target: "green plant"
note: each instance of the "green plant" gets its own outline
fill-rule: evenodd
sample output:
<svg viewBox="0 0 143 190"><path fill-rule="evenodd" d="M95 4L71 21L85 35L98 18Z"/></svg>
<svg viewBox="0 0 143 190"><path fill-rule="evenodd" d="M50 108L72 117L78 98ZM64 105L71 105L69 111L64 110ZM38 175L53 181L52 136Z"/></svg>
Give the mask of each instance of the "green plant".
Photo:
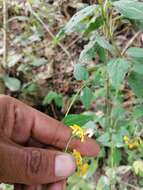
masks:
<svg viewBox="0 0 143 190"><path fill-rule="evenodd" d="M117 188L116 185L123 180L117 178L116 169L120 164L121 161L129 165L133 165L133 161L143 158L142 141L136 149L130 150L129 151L123 140L124 136L128 136L131 138L137 138L141 136L142 132L142 121L141 119L143 115L142 103L143 99L143 90L142 86L143 80L142 60L143 54L143 48L132 46L133 42L140 34L143 28L143 2L136 0L121 0L117 1L105 0L106 1L98 0L98 4L88 6L78 11L61 30L57 35L53 42L57 43L67 35L71 35L73 33L78 33L88 41L88 43L81 52L77 61L74 67L74 77L81 82L81 86L73 98L64 119L65 123L75 124L79 124L78 118L84 128L92 128L94 131L94 136L96 137L102 148L101 154L97 160L104 159L104 167L109 168L104 171L108 177L102 176L97 185L97 189L108 189L112 190ZM117 34L118 26L123 24L131 25L132 30L136 31L136 34L128 42L125 47L118 45ZM93 101L96 106L94 112L86 112L81 115L70 115L69 113L71 108L78 98L87 110ZM127 91L132 93L131 100L131 104L128 108L124 104L124 92ZM83 184L82 188L80 185L75 189L85 189ZM105 149L108 152L106 161L105 159ZM126 159L122 161L124 154L128 155ZM102 130L96 129L98 124ZM88 120L88 117L93 118ZM124 184L128 186L129 184Z"/></svg>

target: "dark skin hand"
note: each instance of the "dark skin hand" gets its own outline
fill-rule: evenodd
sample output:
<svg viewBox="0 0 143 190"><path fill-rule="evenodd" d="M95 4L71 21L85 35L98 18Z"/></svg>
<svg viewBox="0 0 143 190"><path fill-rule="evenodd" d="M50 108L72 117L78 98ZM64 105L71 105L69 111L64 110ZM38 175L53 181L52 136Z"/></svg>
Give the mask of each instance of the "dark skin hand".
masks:
<svg viewBox="0 0 143 190"><path fill-rule="evenodd" d="M65 188L66 178L75 172L76 165L73 157L69 154L63 152L70 138L72 132L70 128L65 126L60 122L36 110L13 98L4 95L0 95L0 182L14 184L16 189L41 190L42 187L41 184L48 184L48 190L62 190ZM80 151L83 156L96 156L99 151L99 147L94 140L87 138L82 144L79 139L73 139L68 147L71 151L74 149Z"/></svg>

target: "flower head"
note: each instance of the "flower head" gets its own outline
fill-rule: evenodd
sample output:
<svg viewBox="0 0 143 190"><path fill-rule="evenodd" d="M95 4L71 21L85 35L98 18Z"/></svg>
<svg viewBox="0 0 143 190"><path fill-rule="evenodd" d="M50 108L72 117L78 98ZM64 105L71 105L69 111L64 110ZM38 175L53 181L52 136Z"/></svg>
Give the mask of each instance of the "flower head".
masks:
<svg viewBox="0 0 143 190"><path fill-rule="evenodd" d="M126 145L127 143L128 147L128 148L132 150L133 149L135 149L139 147L140 145L141 143L142 145L142 141L140 137L137 137L133 139L129 139L129 137L128 136L124 136L123 139Z"/></svg>
<svg viewBox="0 0 143 190"><path fill-rule="evenodd" d="M126 145L129 141L129 137L128 136L124 136L123 139Z"/></svg>
<svg viewBox="0 0 143 190"><path fill-rule="evenodd" d="M77 172L75 173L79 176L82 176L86 174L87 171L89 166L88 167L88 163L84 162L82 157L81 156L80 152L74 149L73 152L73 154L72 154L75 159L76 164L77 168Z"/></svg>
<svg viewBox="0 0 143 190"><path fill-rule="evenodd" d="M81 166L82 164L82 158L80 152L78 152L78 151L74 149L73 152L72 156L73 155L74 156L76 163L77 166Z"/></svg>
<svg viewBox="0 0 143 190"><path fill-rule="evenodd" d="M69 127L73 130L72 133L72 134L80 138L82 143L83 142L84 142L85 137L86 133L85 133L84 129L83 129L78 125L75 124Z"/></svg>
<svg viewBox="0 0 143 190"><path fill-rule="evenodd" d="M88 163L84 163L81 168L81 173L83 177L86 173L89 167Z"/></svg>

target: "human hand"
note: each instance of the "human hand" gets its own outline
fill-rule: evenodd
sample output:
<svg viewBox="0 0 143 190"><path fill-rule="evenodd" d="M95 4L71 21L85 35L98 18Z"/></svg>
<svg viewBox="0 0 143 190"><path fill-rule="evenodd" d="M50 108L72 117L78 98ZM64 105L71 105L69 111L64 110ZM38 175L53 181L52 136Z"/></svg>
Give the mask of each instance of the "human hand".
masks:
<svg viewBox="0 0 143 190"><path fill-rule="evenodd" d="M36 110L13 98L4 95L0 95L0 182L14 184L16 189L20 189L20 183L25 185L26 189L33 190L40 188L39 184L49 184L48 187L49 190L62 190L65 182L66 178L74 172L76 167L73 157L69 154L62 152L66 146L70 138L72 133L71 129L65 126L60 122ZM69 147L70 150L77 149L82 155L91 156L96 156L99 151L99 147L93 139L86 138L85 142L81 143L79 139L74 139L70 142Z"/></svg>

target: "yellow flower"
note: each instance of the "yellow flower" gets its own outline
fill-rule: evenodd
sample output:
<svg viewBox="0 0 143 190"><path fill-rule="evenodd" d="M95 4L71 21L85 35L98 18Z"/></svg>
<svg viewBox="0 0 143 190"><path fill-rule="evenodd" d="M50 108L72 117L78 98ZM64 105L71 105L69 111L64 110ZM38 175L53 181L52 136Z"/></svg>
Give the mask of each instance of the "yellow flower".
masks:
<svg viewBox="0 0 143 190"><path fill-rule="evenodd" d="M81 168L81 173L83 177L86 173L89 167L88 163L86 163L82 165Z"/></svg>
<svg viewBox="0 0 143 190"><path fill-rule="evenodd" d="M85 137L86 133L85 132L80 126L75 124L75 125L69 127L73 130L72 133L72 134L80 138L82 143L83 142L84 142Z"/></svg>
<svg viewBox="0 0 143 190"><path fill-rule="evenodd" d="M129 137L128 136L124 136L123 139L125 143L126 144L127 144L129 149L133 149L138 148L141 143L142 145L142 139L141 141L140 137L137 137L133 139L129 139Z"/></svg>
<svg viewBox="0 0 143 190"><path fill-rule="evenodd" d="M128 136L124 136L123 139L126 145L127 143L128 145L129 139L129 137Z"/></svg>
<svg viewBox="0 0 143 190"><path fill-rule="evenodd" d="M78 152L78 151L74 149L73 152L72 156L73 155L75 159L75 161L77 166L81 166L82 164L82 158L80 152Z"/></svg>
<svg viewBox="0 0 143 190"><path fill-rule="evenodd" d="M73 152L73 154L72 154L75 159L76 164L77 168L77 172L75 173L79 176L81 176L85 175L88 169L88 163L84 163L82 158L80 152L78 152L78 151L74 149Z"/></svg>

